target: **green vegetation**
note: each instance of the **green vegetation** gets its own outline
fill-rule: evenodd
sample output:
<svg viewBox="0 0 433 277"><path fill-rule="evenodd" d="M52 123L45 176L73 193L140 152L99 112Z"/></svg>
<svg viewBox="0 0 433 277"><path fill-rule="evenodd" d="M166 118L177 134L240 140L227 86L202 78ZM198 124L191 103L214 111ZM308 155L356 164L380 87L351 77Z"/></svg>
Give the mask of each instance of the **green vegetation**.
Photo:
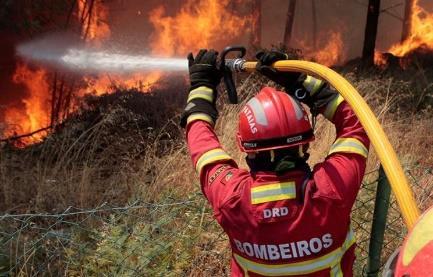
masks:
<svg viewBox="0 0 433 277"><path fill-rule="evenodd" d="M35 275L104 276L228 276L230 253L225 234L214 220L209 206L200 191L197 178L191 164L182 133L177 124L184 100L186 88L181 83L170 86L163 86L148 95L129 91L87 99L81 112L68 120L42 143L23 149L16 149L4 143L0 151L0 207L4 216L0 216L0 275L31 276ZM377 114L406 168L422 209L433 204L432 186L433 180L433 157L432 153L433 133L429 90L433 79L428 76L426 86L413 86L412 82L419 79L397 81L393 75L361 74L345 73L362 93ZM364 270L373 210L378 162L371 149L366 177L353 213L353 221L359 245L356 269L359 274ZM225 105L225 95L219 101L221 113L216 130L225 148L241 166L245 166L242 155L237 149L235 138L237 112L241 106ZM334 138L333 126L320 117L316 127L317 140L312 144L310 164L314 164L322 160ZM401 241L403 235L401 219L394 201L389 212L383 259L387 257ZM254 94L266 80L253 74L238 87L243 100Z"/></svg>

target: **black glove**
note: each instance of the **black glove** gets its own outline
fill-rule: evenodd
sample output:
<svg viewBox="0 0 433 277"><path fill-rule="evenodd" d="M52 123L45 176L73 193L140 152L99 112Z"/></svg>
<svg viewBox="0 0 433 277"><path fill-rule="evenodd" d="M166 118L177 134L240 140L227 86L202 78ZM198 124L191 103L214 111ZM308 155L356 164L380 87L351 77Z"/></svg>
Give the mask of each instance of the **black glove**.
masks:
<svg viewBox="0 0 433 277"><path fill-rule="evenodd" d="M335 90L331 89L327 83L319 79L315 78L311 76L303 75L299 80L296 85L291 88L291 95L295 96L298 100L304 103L312 109L317 111L321 108L325 106L336 97L338 97L338 94Z"/></svg>
<svg viewBox="0 0 433 277"><path fill-rule="evenodd" d="M284 72L278 71L270 66L275 62L281 60L287 60L288 55L280 51L274 50L269 51L261 51L256 54L258 61L256 68L259 72L278 84L283 86L288 94L296 97L300 101L304 103L314 110L317 110L326 105L338 95L338 93L331 89L327 83L313 77L297 72Z"/></svg>
<svg viewBox="0 0 433 277"><path fill-rule="evenodd" d="M216 88L220 82L222 75L221 71L218 69L216 65L218 53L214 50L201 49L194 59L192 52L188 54L188 61L190 77L191 86L190 90L194 89L201 86L205 86L210 88L216 91Z"/></svg>
<svg viewBox="0 0 433 277"><path fill-rule="evenodd" d="M213 125L216 122L218 115L215 104L217 96L216 89L222 77L221 71L217 68L216 64L218 53L213 50L209 50L201 49L194 59L192 52L187 56L188 60L191 85L186 107L181 116L180 124L183 129L190 121L199 120L205 121Z"/></svg>
<svg viewBox="0 0 433 277"><path fill-rule="evenodd" d="M288 92L298 80L302 74L297 72L286 72L278 71L274 68L270 67L274 62L282 60L288 60L288 55L280 51L274 50L269 51L267 50L264 50L257 52L256 57L258 61L256 67L257 71L276 83L284 87L286 90Z"/></svg>

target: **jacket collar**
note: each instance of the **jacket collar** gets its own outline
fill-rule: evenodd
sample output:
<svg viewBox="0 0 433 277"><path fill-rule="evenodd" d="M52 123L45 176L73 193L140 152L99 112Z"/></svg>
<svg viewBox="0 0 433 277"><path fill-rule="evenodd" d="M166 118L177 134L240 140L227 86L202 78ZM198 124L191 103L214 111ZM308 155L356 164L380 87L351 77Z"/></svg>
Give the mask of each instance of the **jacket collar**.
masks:
<svg viewBox="0 0 433 277"><path fill-rule="evenodd" d="M300 178L301 179L312 171L310 170L309 165L305 163L305 165L301 167L297 167L291 170L284 172L284 174L278 174L274 171L252 171L250 172L252 177L255 182L262 183L267 183L274 182L285 181L289 179L296 179Z"/></svg>

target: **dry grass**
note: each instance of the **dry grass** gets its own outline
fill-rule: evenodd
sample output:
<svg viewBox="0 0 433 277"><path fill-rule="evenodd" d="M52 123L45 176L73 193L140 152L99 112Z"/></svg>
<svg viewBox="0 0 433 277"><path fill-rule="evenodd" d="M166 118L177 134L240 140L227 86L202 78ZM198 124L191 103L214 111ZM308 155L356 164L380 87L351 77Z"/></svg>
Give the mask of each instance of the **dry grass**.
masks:
<svg viewBox="0 0 433 277"><path fill-rule="evenodd" d="M138 95L100 99L89 101L88 114L84 113L66 124L63 130L47 139L44 143L22 150L15 150L5 146L0 152L0 207L3 213L44 212L59 212L70 206L87 209L108 201L112 206L122 206L128 202L137 200L150 205L140 209L94 217L89 222L80 217L82 230L78 231L63 221L61 227L52 228L71 233L71 243L65 246L57 263L46 261L35 252L26 257L11 273L23 276L31 275L37 263L47 263L50 275L65 274L73 276L86 275L136 274L186 276L228 276L230 254L226 237L213 219L212 212L200 192L197 178L191 164L181 132L178 128L176 115L182 105L185 96L176 91L163 97L149 98L150 103L140 99ZM402 81L397 82L392 78L359 78L351 74L347 75L375 110L403 164L433 168L432 148L433 128L428 108L421 112L414 113L410 105L401 105L414 97L410 82ZM216 131L224 147L241 166L245 168L244 155L238 150L235 139L237 116L241 105L223 105L224 98L220 97L220 116ZM316 141L312 144L310 161L311 165L323 160L336 135L333 126L320 117L316 129ZM239 91L243 102L256 93L266 80L251 74L240 84ZM413 172L412 182L417 181L419 187L432 187L433 177L419 170ZM371 150L367 172L378 169L378 161L375 153ZM424 208L432 200L431 191L419 199ZM360 214L366 211L359 210L358 218L365 218L368 229L370 215ZM45 234L32 231L27 238ZM183 201L192 201L182 205L172 205ZM361 233L358 238L368 237L368 233ZM12 224L8 231L17 227Z"/></svg>
<svg viewBox="0 0 433 277"><path fill-rule="evenodd" d="M101 97L87 99L81 112L65 122L59 130L39 144L23 149L14 149L7 145L3 146L0 152L0 210L12 212L46 212L61 211L69 206L88 208L107 202L122 205L132 196L137 194L144 180L145 184L154 182L156 161L175 147L182 132L173 118L180 110L179 106L184 100L184 96L171 88L159 89L157 95L148 94L144 95L137 91L122 92ZM168 102L165 97L170 98L172 102Z"/></svg>

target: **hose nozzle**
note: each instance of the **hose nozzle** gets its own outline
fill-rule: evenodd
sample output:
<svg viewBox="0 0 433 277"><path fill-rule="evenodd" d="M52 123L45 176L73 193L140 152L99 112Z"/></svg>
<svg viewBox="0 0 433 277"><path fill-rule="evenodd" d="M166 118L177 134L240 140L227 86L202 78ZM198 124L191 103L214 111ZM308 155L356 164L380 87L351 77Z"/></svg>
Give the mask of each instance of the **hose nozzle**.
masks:
<svg viewBox="0 0 433 277"><path fill-rule="evenodd" d="M239 62L233 62L228 65L227 62L231 60L226 58L226 56L231 53L238 53L238 57L233 60L238 60L245 56L246 52L246 48L242 46L228 46L222 51L221 55L221 59L220 70L222 71L230 103L237 104L238 100L236 88L235 84L233 80L232 72L237 68L241 69Z"/></svg>
<svg viewBox="0 0 433 277"><path fill-rule="evenodd" d="M241 58L238 58L234 59L228 59L225 61L226 67L228 67L231 71L236 72L241 72L245 71L244 69L244 65L246 61L246 60Z"/></svg>

